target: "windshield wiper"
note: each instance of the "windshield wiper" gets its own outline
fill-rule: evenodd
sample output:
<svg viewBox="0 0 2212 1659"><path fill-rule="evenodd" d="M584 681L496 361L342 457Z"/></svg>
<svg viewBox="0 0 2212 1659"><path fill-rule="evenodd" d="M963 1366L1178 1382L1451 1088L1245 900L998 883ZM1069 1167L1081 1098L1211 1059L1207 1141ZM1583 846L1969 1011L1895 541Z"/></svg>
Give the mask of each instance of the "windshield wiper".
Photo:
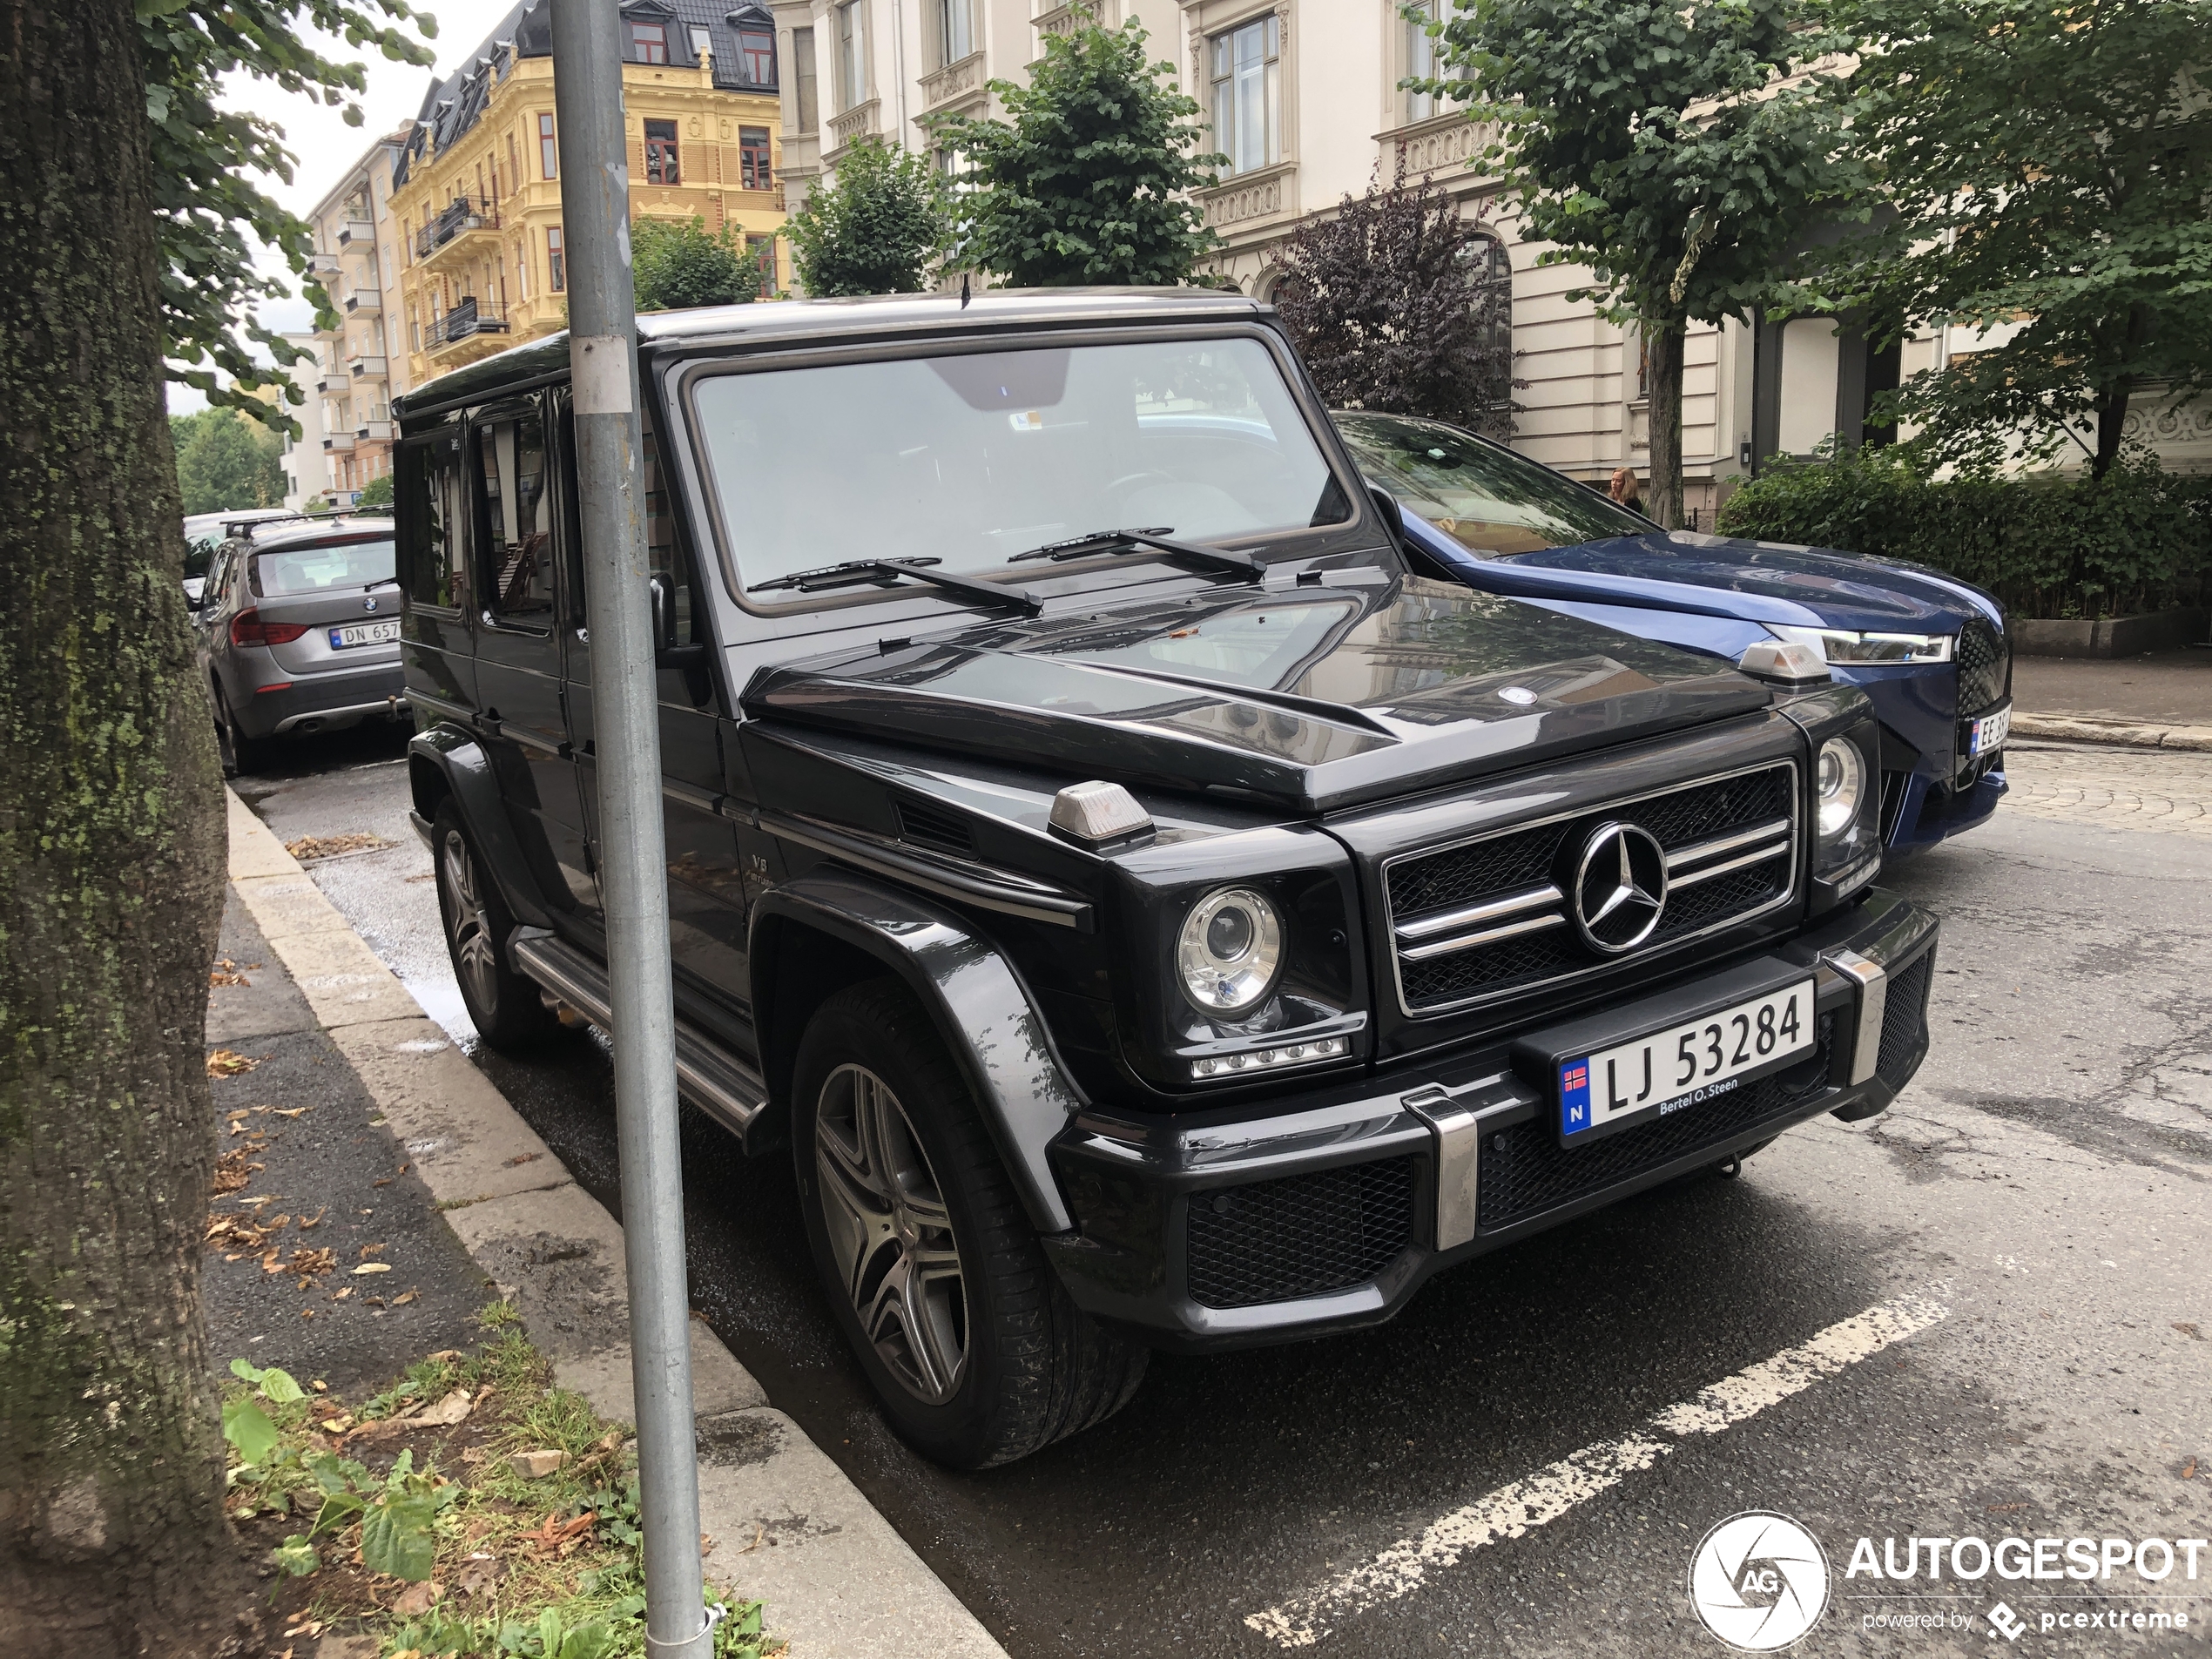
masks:
<svg viewBox="0 0 2212 1659"><path fill-rule="evenodd" d="M1034 617L1042 612L1042 600L1027 589L1004 587L928 568L942 561L932 557L898 560L882 559L851 560L752 584L752 592L791 588L806 593L910 577L927 583L975 601Z"/></svg>
<svg viewBox="0 0 2212 1659"><path fill-rule="evenodd" d="M1046 544L1011 556L1008 563L1042 559L1057 563L1106 552L1117 548L1129 551L1148 550L1204 564L1215 570L1256 579L1264 569L1251 555L1169 538L1165 526L1150 529L1117 529L1100 530Z"/></svg>

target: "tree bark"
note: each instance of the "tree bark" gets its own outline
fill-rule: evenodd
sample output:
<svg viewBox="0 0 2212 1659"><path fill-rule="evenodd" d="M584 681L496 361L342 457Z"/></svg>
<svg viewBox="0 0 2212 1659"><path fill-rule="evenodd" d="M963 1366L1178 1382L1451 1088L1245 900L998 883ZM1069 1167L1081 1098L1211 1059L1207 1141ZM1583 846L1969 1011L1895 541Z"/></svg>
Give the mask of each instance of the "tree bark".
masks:
<svg viewBox="0 0 2212 1659"><path fill-rule="evenodd" d="M1647 357L1647 410L1650 482L1649 515L1666 528L1677 528L1683 523L1682 409L1685 326L1680 316L1647 320L1642 336Z"/></svg>
<svg viewBox="0 0 2212 1659"><path fill-rule="evenodd" d="M237 1644L253 1584L223 1513L223 1447L199 1295L199 1266L214 1148L213 1111L202 1057L208 971L220 911L223 821L208 712L193 671L183 596L179 502L165 408L144 71L130 0L0 0L0 699L10 727L0 754L0 1653L212 1655Z"/></svg>
<svg viewBox="0 0 2212 1659"><path fill-rule="evenodd" d="M2124 378L2102 389L2094 401L2096 421L2095 446L2090 471L2093 480L2103 480L2118 459L2121 446L2124 425L2131 398L2132 382Z"/></svg>

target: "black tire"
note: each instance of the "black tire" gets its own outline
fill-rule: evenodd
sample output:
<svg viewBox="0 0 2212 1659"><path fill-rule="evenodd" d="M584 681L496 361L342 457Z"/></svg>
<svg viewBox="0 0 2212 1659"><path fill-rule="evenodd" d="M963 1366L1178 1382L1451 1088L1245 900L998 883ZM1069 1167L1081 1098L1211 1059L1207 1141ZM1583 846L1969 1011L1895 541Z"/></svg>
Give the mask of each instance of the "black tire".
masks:
<svg viewBox="0 0 2212 1659"><path fill-rule="evenodd" d="M486 1043L504 1053L523 1053L536 1049L561 1028L556 1015L545 1006L538 986L508 966L507 942L515 923L450 799L440 805L433 822L432 853L442 923L455 973L469 1014Z"/></svg>
<svg viewBox="0 0 2212 1659"><path fill-rule="evenodd" d="M212 685L213 712L222 774L226 779L258 771L266 761L266 747L261 740L249 738L239 728L221 685L218 683Z"/></svg>
<svg viewBox="0 0 2212 1659"><path fill-rule="evenodd" d="M898 982L881 979L838 992L815 1013L801 1041L794 1066L792 1145L805 1225L833 1312L897 1432L927 1457L970 1470L1012 1461L1107 1419L1130 1400L1142 1379L1150 1352L1099 1325L1076 1309L1050 1267L966 1084L924 1013ZM873 1225L864 1220L869 1163L900 1196ZM865 1137L853 1129L867 1115L891 1126L884 1139L902 1143L872 1158L854 1156ZM879 1083L889 1103L855 1104ZM916 1296L892 1295L918 1277L924 1288ZM946 1286L946 1255L955 1257L956 1284Z"/></svg>

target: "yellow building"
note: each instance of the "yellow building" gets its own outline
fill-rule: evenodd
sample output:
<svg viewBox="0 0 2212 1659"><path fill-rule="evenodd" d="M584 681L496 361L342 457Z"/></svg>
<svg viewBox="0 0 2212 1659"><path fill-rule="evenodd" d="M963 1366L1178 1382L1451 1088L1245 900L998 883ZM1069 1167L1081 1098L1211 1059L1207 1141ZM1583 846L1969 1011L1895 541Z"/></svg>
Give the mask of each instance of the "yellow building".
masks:
<svg viewBox="0 0 2212 1659"><path fill-rule="evenodd" d="M388 212L396 225L398 315L385 324L391 344L408 352L408 383L416 386L455 367L566 326L566 285L549 0L533 0L511 10L465 69L432 86L395 172ZM774 23L757 0L602 0L620 10L632 218L701 219L711 233L734 225L761 261L763 294L789 285L779 232L785 221L777 133L780 124Z"/></svg>

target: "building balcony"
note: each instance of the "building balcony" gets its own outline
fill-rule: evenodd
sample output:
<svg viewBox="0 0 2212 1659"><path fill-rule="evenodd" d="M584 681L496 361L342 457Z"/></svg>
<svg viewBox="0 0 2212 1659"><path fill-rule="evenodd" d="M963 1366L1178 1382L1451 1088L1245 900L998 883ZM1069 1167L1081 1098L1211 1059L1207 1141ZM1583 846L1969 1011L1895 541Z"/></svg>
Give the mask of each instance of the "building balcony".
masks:
<svg viewBox="0 0 2212 1659"><path fill-rule="evenodd" d="M426 334L423 349L431 354L480 335L505 335L509 326L505 306L494 302L482 302L466 298L431 325Z"/></svg>
<svg viewBox="0 0 2212 1659"><path fill-rule="evenodd" d="M371 421L356 428L354 436L358 442L389 442L393 435L392 423L388 421Z"/></svg>
<svg viewBox="0 0 2212 1659"><path fill-rule="evenodd" d="M431 256L477 232L496 232L500 226L497 206L482 198L456 197L436 218L428 221L415 233L415 251L418 260L428 260Z"/></svg>
<svg viewBox="0 0 2212 1659"><path fill-rule="evenodd" d="M381 314L382 309L381 291L375 289L358 290L348 292L346 297L344 308L348 314L363 315Z"/></svg>
<svg viewBox="0 0 2212 1659"><path fill-rule="evenodd" d="M325 277L337 274L341 270L341 261L336 254L318 252L310 255L307 263L308 273L317 277Z"/></svg>
<svg viewBox="0 0 2212 1659"><path fill-rule="evenodd" d="M386 358L381 354L363 354L354 355L348 363L349 373L354 378L367 380L381 380L387 377L388 368Z"/></svg>
<svg viewBox="0 0 2212 1659"><path fill-rule="evenodd" d="M878 130L878 118L880 107L879 99L871 98L831 118L826 123L832 145L823 157L824 164L832 165L855 140L874 134Z"/></svg>
<svg viewBox="0 0 2212 1659"><path fill-rule="evenodd" d="M354 448L354 435L348 432L341 431L326 435L322 440L322 447L326 452L349 452Z"/></svg>
<svg viewBox="0 0 2212 1659"><path fill-rule="evenodd" d="M979 50L922 77L921 85L925 110L932 111L983 92L987 78L984 53Z"/></svg>
<svg viewBox="0 0 2212 1659"><path fill-rule="evenodd" d="M349 219L341 225L336 239L341 248L361 246L373 246L374 239L374 230L373 223L365 219Z"/></svg>
<svg viewBox="0 0 2212 1659"><path fill-rule="evenodd" d="M342 395L350 390L350 383L346 372L339 369L327 369L316 383L316 393L322 395Z"/></svg>

